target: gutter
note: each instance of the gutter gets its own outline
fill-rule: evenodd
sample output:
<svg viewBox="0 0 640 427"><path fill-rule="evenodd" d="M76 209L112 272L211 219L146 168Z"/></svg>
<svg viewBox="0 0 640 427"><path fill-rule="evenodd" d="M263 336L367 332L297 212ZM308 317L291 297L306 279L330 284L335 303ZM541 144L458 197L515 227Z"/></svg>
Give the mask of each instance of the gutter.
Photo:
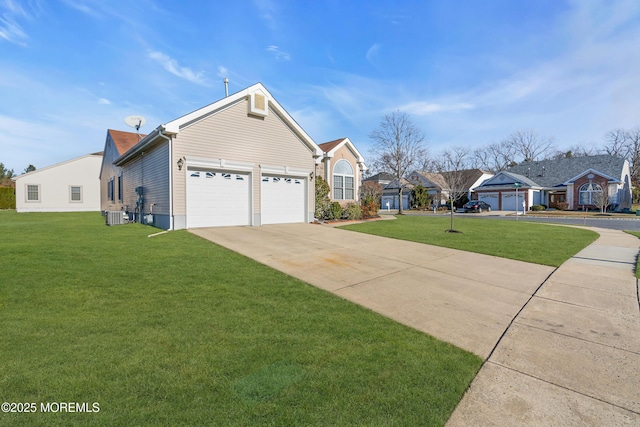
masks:
<svg viewBox="0 0 640 427"><path fill-rule="evenodd" d="M134 157L138 152L143 151L155 141L159 136L167 139L168 137L163 134L164 127L161 125L143 139L138 143L114 161L113 164L117 166L121 166L121 165Z"/></svg>
<svg viewBox="0 0 640 427"><path fill-rule="evenodd" d="M173 163L173 154L172 139L162 133L162 127L157 128L158 132L158 136L163 138L167 140L169 147L169 154L168 158L169 166L169 218L170 222L169 226L169 230L174 230L173 199L173 171L172 167Z"/></svg>

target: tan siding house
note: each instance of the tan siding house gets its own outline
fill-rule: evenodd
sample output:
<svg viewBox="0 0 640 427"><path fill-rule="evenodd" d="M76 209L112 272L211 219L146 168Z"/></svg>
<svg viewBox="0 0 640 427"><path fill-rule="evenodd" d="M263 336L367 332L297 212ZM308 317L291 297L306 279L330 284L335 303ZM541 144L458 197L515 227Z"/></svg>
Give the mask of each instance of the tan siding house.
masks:
<svg viewBox="0 0 640 427"><path fill-rule="evenodd" d="M330 200L338 202L344 206L350 203L358 203L360 187L362 180L363 174L367 169L363 158L349 138L343 138L318 145L324 151L321 166L316 170L320 173L330 186Z"/></svg>
<svg viewBox="0 0 640 427"><path fill-rule="evenodd" d="M117 150L112 150L103 167L103 190L106 194L103 210L119 207L134 215L135 220L166 229L174 229L231 225L258 225L283 222L309 222L313 220L314 204L314 171L322 159L322 151L278 103L262 84L256 84L246 89L158 127L125 152L113 158ZM120 205L109 201L109 179L122 173L124 197ZM111 145L108 136L105 150Z"/></svg>

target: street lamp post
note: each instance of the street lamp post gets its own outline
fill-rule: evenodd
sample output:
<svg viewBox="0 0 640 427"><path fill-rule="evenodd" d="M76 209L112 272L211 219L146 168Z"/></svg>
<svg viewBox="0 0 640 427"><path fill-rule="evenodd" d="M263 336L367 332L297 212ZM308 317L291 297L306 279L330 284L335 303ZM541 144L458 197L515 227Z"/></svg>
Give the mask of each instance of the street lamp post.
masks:
<svg viewBox="0 0 640 427"><path fill-rule="evenodd" d="M516 221L518 220L518 216L519 210L518 206L519 202L518 192L518 188L521 187L521 183L517 182L514 183L515 191L515 196L516 198L515 203L515 207Z"/></svg>

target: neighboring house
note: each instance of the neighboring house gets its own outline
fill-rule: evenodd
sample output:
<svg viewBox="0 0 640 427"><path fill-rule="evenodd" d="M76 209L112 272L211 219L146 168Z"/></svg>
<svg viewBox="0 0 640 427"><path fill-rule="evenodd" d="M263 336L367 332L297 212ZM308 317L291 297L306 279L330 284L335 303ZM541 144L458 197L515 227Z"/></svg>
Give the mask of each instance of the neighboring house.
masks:
<svg viewBox="0 0 640 427"><path fill-rule="evenodd" d="M494 175L479 169L469 169L456 172L444 172L440 173L419 171L415 171L410 175L409 180L416 185L419 184L426 188L431 200L435 200L438 205L446 204L449 198L447 179L449 174L453 173L457 173L461 174L462 187L467 193L467 199L471 200L473 191L486 180ZM460 199L457 204L461 205L466 202Z"/></svg>
<svg viewBox="0 0 640 427"><path fill-rule="evenodd" d="M533 205L541 204L553 208L572 210L597 207L596 196L606 194L612 206L619 210L631 208L632 197L629 164L625 159L608 155L577 157L523 163L501 172L486 181L476 189L477 198L486 202L496 210L528 209ZM518 184L516 200L516 183Z"/></svg>
<svg viewBox="0 0 640 427"><path fill-rule="evenodd" d="M349 203L358 203L361 182L363 174L367 169L363 158L351 141L347 138L343 138L318 145L323 152L322 161L316 168L316 175L321 176L326 180L330 187L330 200L339 202L343 207Z"/></svg>
<svg viewBox="0 0 640 427"><path fill-rule="evenodd" d="M409 181L416 185L420 184L426 189L432 204L435 201L438 206L441 205L446 204L449 197L448 192L444 190L447 186L443 177L440 173L420 171L414 171L409 177Z"/></svg>
<svg viewBox="0 0 640 427"><path fill-rule="evenodd" d="M411 205L411 195L414 185L404 178L400 180L394 179L383 187L383 192L381 198L381 209L399 209L400 205L399 198L399 190L401 185L403 190L402 199L402 209L409 209Z"/></svg>
<svg viewBox="0 0 640 427"><path fill-rule="evenodd" d="M100 190L102 195L101 206L101 211L129 211L129 206L124 204L123 170L112 163L144 138L147 135L129 132L119 131L109 129L107 133L104 150L104 157L100 173L100 180L101 186Z"/></svg>
<svg viewBox="0 0 640 427"><path fill-rule="evenodd" d="M262 84L258 83L179 118L159 126L112 161L111 155L118 146L112 130L108 133L105 150L111 150L102 167L102 210L123 208L132 219L166 229L178 229L199 227L304 222L313 221L315 206L314 171L322 161L323 151L276 100Z"/></svg>
<svg viewBox="0 0 640 427"><path fill-rule="evenodd" d="M60 212L83 211L100 211L100 186L99 173L104 153L99 152L83 156L57 164L20 175L11 179L15 182L16 202L16 212Z"/></svg>
<svg viewBox="0 0 640 427"><path fill-rule="evenodd" d="M392 174L384 172L381 172L366 178L361 181L366 182L372 182L380 184L383 187L390 183L390 182L394 180L394 178Z"/></svg>

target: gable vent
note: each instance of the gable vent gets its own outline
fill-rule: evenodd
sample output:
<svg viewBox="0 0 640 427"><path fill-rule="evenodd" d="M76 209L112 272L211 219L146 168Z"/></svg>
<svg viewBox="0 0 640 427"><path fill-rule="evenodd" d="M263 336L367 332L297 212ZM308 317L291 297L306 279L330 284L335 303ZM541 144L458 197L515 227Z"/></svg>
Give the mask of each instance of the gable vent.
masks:
<svg viewBox="0 0 640 427"><path fill-rule="evenodd" d="M265 94L259 91L255 91L249 95L249 114L262 117L266 117L268 113L268 100Z"/></svg>

